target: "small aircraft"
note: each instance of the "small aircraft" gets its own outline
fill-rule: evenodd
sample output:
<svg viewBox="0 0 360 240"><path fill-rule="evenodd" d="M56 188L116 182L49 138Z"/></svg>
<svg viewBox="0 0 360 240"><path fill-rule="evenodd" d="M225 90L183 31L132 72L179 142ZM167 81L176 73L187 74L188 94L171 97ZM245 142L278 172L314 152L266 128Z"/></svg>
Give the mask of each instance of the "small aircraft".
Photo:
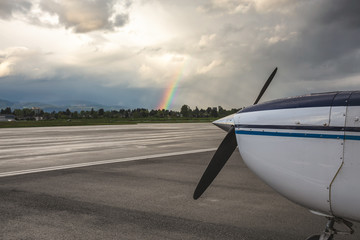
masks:
<svg viewBox="0 0 360 240"><path fill-rule="evenodd" d="M328 221L325 230L319 235L310 236L307 240L332 240L335 234L353 234L352 221L360 222L360 91L327 92L274 100L258 104L259 101L277 72L276 67L265 84L253 105L245 108L236 113L213 122L217 126L228 132L226 136L215 153L199 182L194 193L194 199L198 199L212 182L237 147L246 165L258 176L270 186L286 198L310 210L312 213L326 217ZM335 223L344 225L348 231L339 231L334 228Z"/></svg>

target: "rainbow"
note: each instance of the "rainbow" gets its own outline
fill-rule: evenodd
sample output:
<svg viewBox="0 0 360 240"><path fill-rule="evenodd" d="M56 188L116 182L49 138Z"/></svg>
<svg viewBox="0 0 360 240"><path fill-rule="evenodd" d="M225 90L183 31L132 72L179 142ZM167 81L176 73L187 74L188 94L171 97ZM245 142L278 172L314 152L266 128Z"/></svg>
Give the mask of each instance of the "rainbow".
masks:
<svg viewBox="0 0 360 240"><path fill-rule="evenodd" d="M162 98L161 102L158 104L157 109L163 110L162 109L168 110L170 107L176 94L178 86L178 84L183 75L184 65L185 65L184 63L176 73L175 73L173 78L169 85L166 89Z"/></svg>

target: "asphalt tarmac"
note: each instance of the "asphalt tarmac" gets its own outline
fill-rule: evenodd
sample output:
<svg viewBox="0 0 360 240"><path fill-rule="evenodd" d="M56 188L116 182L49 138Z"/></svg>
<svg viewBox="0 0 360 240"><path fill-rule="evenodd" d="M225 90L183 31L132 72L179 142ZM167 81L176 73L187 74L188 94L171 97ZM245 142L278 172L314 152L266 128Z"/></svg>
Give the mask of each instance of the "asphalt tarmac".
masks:
<svg viewBox="0 0 360 240"><path fill-rule="evenodd" d="M210 124L141 124L139 125L0 129L0 239L240 239L272 239L276 240L305 239L310 235L319 233L325 226L326 220L291 202L279 195L260 180L246 167L236 150L213 184L198 201L193 200L192 195L197 183L225 133ZM360 239L360 228L355 224L355 234L349 237L338 236L334 239Z"/></svg>

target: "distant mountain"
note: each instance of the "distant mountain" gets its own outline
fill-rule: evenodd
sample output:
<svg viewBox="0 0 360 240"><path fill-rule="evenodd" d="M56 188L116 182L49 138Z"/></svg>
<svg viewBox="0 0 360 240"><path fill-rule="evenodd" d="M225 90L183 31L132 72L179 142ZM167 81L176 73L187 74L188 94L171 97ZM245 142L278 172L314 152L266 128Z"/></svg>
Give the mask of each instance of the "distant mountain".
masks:
<svg viewBox="0 0 360 240"><path fill-rule="evenodd" d="M10 107L15 103L6 100L0 99L0 109L4 109L8 107Z"/></svg>
<svg viewBox="0 0 360 240"><path fill-rule="evenodd" d="M41 103L39 102L15 102L11 107L12 110L16 109L31 108L36 107L34 108L39 108L45 111L46 112L50 112L56 110L54 109L58 109L58 107L53 105Z"/></svg>
<svg viewBox="0 0 360 240"><path fill-rule="evenodd" d="M118 110L127 107L121 106L110 106L99 104L94 102L86 101L78 100L80 101L60 101L48 103L36 102L13 102L6 100L0 99L0 109L4 109L9 106L12 110L17 109L30 108L34 107L39 108L45 111L45 112L60 111L64 111L68 109L73 112L74 111L90 111L93 107L94 111L102 108L106 111L111 110Z"/></svg>
<svg viewBox="0 0 360 240"><path fill-rule="evenodd" d="M62 100L64 101L60 101L52 102L52 104L64 110L68 109L71 111L80 111L84 110L85 111L89 111L92 109L97 110L102 108L103 109L106 111L111 110L118 110L126 107L122 106L112 106L104 105L97 103L89 101L79 100L74 101L68 100Z"/></svg>

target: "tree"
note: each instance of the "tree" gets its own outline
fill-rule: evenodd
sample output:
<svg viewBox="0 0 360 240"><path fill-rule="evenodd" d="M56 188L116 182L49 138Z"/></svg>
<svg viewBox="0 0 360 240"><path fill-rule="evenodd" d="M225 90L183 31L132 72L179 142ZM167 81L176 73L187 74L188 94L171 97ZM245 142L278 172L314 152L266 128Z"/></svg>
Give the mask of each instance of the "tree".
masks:
<svg viewBox="0 0 360 240"><path fill-rule="evenodd" d="M75 110L72 114L72 118L77 119L79 118L78 112L76 111Z"/></svg>
<svg viewBox="0 0 360 240"><path fill-rule="evenodd" d="M189 106L187 105L183 105L181 108L180 114L181 113L183 117L189 117L191 110Z"/></svg>
<svg viewBox="0 0 360 240"><path fill-rule="evenodd" d="M218 117L218 114L216 106L215 108L214 106L211 110L211 115L210 113L211 117Z"/></svg>
<svg viewBox="0 0 360 240"><path fill-rule="evenodd" d="M225 110L220 106L218 106L218 110L219 116L222 116L220 117L227 115Z"/></svg>
<svg viewBox="0 0 360 240"><path fill-rule="evenodd" d="M212 110L211 107L208 107L206 110L207 116L210 116Z"/></svg>
<svg viewBox="0 0 360 240"><path fill-rule="evenodd" d="M17 116L15 117L19 119L24 117L23 111L19 109L15 109L14 111L14 115Z"/></svg>
<svg viewBox="0 0 360 240"><path fill-rule="evenodd" d="M199 110L197 106L196 107L194 111L193 109L193 117L194 117L198 118L199 116L200 111Z"/></svg>
<svg viewBox="0 0 360 240"><path fill-rule="evenodd" d="M1 112L0 113L3 114L11 114L12 112L10 107L6 107L5 109L1 109Z"/></svg>

